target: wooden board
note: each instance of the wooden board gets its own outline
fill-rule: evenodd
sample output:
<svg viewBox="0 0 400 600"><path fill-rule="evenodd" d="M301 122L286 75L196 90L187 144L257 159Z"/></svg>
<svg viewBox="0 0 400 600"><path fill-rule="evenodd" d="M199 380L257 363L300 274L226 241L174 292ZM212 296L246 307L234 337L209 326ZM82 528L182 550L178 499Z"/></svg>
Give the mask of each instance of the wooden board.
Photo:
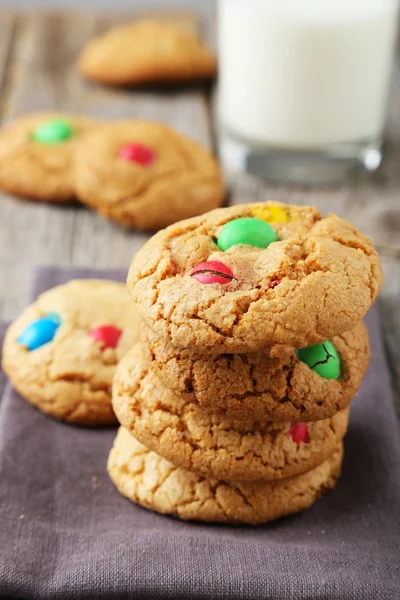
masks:
<svg viewBox="0 0 400 600"><path fill-rule="evenodd" d="M36 12L32 14L2 14L0 20L0 117L5 122L29 112L51 109L62 110L104 118L142 117L164 121L209 147L218 143L215 103L216 94L200 88L175 89L168 92L143 90L116 90L89 84L81 79L75 69L75 60L82 46L95 34L126 20L126 16L95 16L87 14ZM134 232L127 232L80 206L61 207L25 202L2 194L0 201L0 319L10 319L16 316L26 304L32 268L43 264L103 267L127 267L132 256L148 236ZM325 213L333 211L349 219L373 237L382 255L386 278L380 302L385 342L394 378L394 383L400 398L400 318L399 314L400 282L400 68L397 64L393 79L389 105L389 117L385 144L386 150L383 164L376 174L362 174L336 188L324 189L306 189L271 185L247 176L228 174L232 202L279 199L289 202L315 204ZM203 15L202 30L209 42L216 46L215 19L211 12ZM168 17L186 27L197 27L198 23L188 14L173 14Z"/></svg>

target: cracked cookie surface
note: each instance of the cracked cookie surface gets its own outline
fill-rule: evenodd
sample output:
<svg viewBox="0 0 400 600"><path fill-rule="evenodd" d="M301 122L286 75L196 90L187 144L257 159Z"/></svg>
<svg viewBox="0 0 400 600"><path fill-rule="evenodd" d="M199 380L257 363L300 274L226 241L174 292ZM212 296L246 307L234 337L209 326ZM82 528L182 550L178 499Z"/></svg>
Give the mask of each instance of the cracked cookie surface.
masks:
<svg viewBox="0 0 400 600"><path fill-rule="evenodd" d="M285 344L299 348L323 342L352 328L362 319L380 290L382 275L378 256L371 242L348 222L334 215L322 218L316 208L295 206L267 202L262 204L249 204L214 210L207 214L172 225L151 238L133 259L128 278L128 285L146 323L158 334L177 346L203 353L233 353L255 351L272 344ZM263 248L237 243L224 252L219 249L217 242L223 226L232 220L253 217L266 219L275 230L278 240ZM191 275L193 268L204 263L222 263L235 277L223 283L208 284ZM274 222L272 209L287 215ZM202 273L203 281L212 275Z"/></svg>
<svg viewBox="0 0 400 600"><path fill-rule="evenodd" d="M259 524L306 509L325 493L333 488L340 474L343 452L341 443L328 460L309 471L292 479L275 482L230 482L214 479L207 480L189 471L176 467L135 440L126 429L120 427L108 460L108 472L117 489L130 500L146 508L164 514L168 514L187 520L196 520L225 523Z"/></svg>
<svg viewBox="0 0 400 600"><path fill-rule="evenodd" d="M127 120L118 122L88 136L80 146L76 155L75 171L77 194L80 200L93 208L99 213L127 227L132 227L142 230L155 230L187 217L197 215L223 204L225 191L219 167L212 154L192 140L174 131L166 125L148 121Z"/></svg>
<svg viewBox="0 0 400 600"><path fill-rule="evenodd" d="M216 72L217 65L215 56L198 37L196 33L173 24L149 19L142 19L113 29L90 41L81 54L78 61L78 68L85 77L104 84L117 85L128 85L150 83L184 82L213 77Z"/></svg>
<svg viewBox="0 0 400 600"><path fill-rule="evenodd" d="M291 438L291 423L273 423L263 420L240 421L229 419L201 408L197 402L192 402L169 391L151 369L149 363L143 359L141 348L138 343L122 360L116 370L113 387L113 407L119 422L141 442L177 466L194 471L204 476L232 480L274 480L293 476L306 471L319 464L332 453L345 434L348 422L348 409L344 409L329 419L307 423L307 441L297 443Z"/></svg>
<svg viewBox="0 0 400 600"><path fill-rule="evenodd" d="M135 342L138 336L139 317L125 285L111 281L97 280L75 280L52 289L40 295L8 329L3 346L3 367L16 390L32 404L53 418L76 424L99 425L117 422L111 404L111 390L113 377L117 363ZM33 350L18 342L22 333L36 320L55 313L59 316L60 324L52 340ZM112 345L117 342L115 347L105 347L104 343L93 338L93 331L98 336L100 327L110 325L120 330L120 336L112 341Z"/></svg>
<svg viewBox="0 0 400 600"><path fill-rule="evenodd" d="M354 328L331 339L340 355L341 373L339 380L323 378L297 358L295 349L287 346L275 345L258 352L241 354L206 355L175 347L144 324L140 327L140 338L144 356L153 369L171 391L178 395L183 395L192 401L196 401L203 407L212 410L220 409L229 418L247 420L249 416L277 421L314 421L331 417L338 411L346 407L356 393L368 367L369 359L368 333L363 323L358 323Z"/></svg>
<svg viewBox="0 0 400 600"><path fill-rule="evenodd" d="M40 113L19 118L0 131L0 188L13 195L49 202L70 202L76 198L73 177L73 162L74 154L77 144L88 131L100 126L100 123L88 118L69 115L61 113ZM58 143L48 143L44 144L33 140L35 129L53 120L63 120L71 126L72 134L70 138L63 140Z"/></svg>

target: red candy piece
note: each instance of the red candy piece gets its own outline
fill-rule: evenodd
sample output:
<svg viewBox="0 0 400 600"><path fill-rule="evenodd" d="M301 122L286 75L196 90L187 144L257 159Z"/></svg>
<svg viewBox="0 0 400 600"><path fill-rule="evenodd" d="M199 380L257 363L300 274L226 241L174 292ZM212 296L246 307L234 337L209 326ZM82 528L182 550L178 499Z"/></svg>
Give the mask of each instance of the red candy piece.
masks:
<svg viewBox="0 0 400 600"><path fill-rule="evenodd" d="M272 288L272 289L281 283L281 280L277 278L276 278L272 280L270 284L270 288Z"/></svg>
<svg viewBox="0 0 400 600"><path fill-rule="evenodd" d="M156 155L154 151L150 148L146 146L139 143L127 143L119 149L118 155L119 157L128 161L137 163L143 166L150 166L154 162Z"/></svg>
<svg viewBox="0 0 400 600"><path fill-rule="evenodd" d="M298 444L302 442L307 442L308 440L308 434L307 427L305 423L299 422L300 423L295 423L291 424L289 431L289 434L294 442Z"/></svg>
<svg viewBox="0 0 400 600"><path fill-rule="evenodd" d="M234 275L230 268L224 264L218 261L210 261L201 263L194 267L190 273L190 276L195 278L198 282L205 284L212 284L216 283L221 284L226 284L234 279Z"/></svg>
<svg viewBox="0 0 400 600"><path fill-rule="evenodd" d="M107 348L116 348L120 337L122 333L122 331L113 325L103 325L90 330L89 334L95 341L100 343L102 347L101 349L104 350Z"/></svg>

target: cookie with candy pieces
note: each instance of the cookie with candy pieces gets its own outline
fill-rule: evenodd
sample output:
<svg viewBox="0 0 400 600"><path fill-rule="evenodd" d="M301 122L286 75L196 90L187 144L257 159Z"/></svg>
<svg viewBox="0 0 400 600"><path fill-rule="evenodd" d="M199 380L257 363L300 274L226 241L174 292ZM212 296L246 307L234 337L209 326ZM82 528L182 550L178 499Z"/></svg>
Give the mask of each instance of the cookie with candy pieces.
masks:
<svg viewBox="0 0 400 600"><path fill-rule="evenodd" d="M214 411L220 410L227 418L245 421L261 419L273 421L314 421L329 418L347 406L356 394L369 365L369 342L367 329L361 321L350 330L321 344L296 351L293 347L280 345L267 346L260 351L238 354L204 354L176 347L144 324L140 327L140 338L143 355L164 385L176 395L182 396L191 401L197 401L202 408Z"/></svg>
<svg viewBox="0 0 400 600"><path fill-rule="evenodd" d="M352 328L363 318L379 292L382 279L382 271L377 253L370 240L348 222L332 214L322 218L316 208L267 202L262 204L247 204L214 210L202 216L177 223L160 232L146 243L133 259L128 278L128 285L144 320L156 333L176 346L202 353L241 353L261 350L266 346L282 344L298 349L322 343Z"/></svg>
<svg viewBox="0 0 400 600"><path fill-rule="evenodd" d="M60 203L70 202L76 199L73 171L74 154L77 144L86 133L101 126L100 122L90 118L70 115L62 113L48 113L44 112L19 118L10 124L5 126L0 132L0 189L16 196L42 201Z"/></svg>
<svg viewBox="0 0 400 600"><path fill-rule="evenodd" d="M117 122L87 135L77 149L75 165L75 181L77 195L79 199L102 215L128 228L143 230L156 230L182 219L199 214L222 205L225 195L225 190L221 172L217 162L210 152L191 139L178 133L166 125L149 121L127 120Z"/></svg>
<svg viewBox="0 0 400 600"><path fill-rule="evenodd" d="M343 456L343 448L341 443L329 458L310 471L292 478L277 481L231 482L215 479L206 479L193 472L175 466L134 439L127 430L121 426L108 459L108 473L119 491L130 500L148 509L177 517L184 520L197 520L209 522L258 525L307 509L324 494L334 488L340 473Z"/></svg>
<svg viewBox="0 0 400 600"><path fill-rule="evenodd" d="M56 287L42 294L10 326L6 334L3 349L3 368L15 389L30 403L53 418L74 424L89 425L103 425L117 422L111 404L111 388L116 365L138 338L139 317L124 284L101 280L74 280L66 284Z"/></svg>

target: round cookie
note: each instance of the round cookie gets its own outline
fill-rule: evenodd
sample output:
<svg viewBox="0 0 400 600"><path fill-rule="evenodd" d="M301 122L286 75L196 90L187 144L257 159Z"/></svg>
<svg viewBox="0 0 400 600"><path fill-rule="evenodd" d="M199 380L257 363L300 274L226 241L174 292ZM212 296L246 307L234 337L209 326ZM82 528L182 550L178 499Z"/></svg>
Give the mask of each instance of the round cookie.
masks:
<svg viewBox="0 0 400 600"><path fill-rule="evenodd" d="M100 425L117 422L111 404L111 390L116 364L135 342L138 336L139 317L124 284L109 281L85 280L74 280L65 285L58 286L40 295L8 329L3 348L3 367L15 389L29 402L51 417L75 424Z"/></svg>
<svg viewBox="0 0 400 600"><path fill-rule="evenodd" d="M185 82L213 77L216 73L217 65L215 56L198 37L196 33L171 23L148 19L143 19L115 28L91 41L83 50L78 61L78 69L87 78L104 84L117 85L127 85L151 83Z"/></svg>
<svg viewBox="0 0 400 600"><path fill-rule="evenodd" d="M226 480L275 480L295 476L314 467L330 456L347 431L348 409L339 412L330 419L308 423L300 431L289 423L272 423L265 421L235 421L201 408L198 403L173 394L161 382L143 358L139 343L126 355L117 368L113 388L113 406L118 420L138 440L176 466L191 470L203 476L220 478Z"/></svg>
<svg viewBox="0 0 400 600"><path fill-rule="evenodd" d="M69 202L75 199L75 192L72 172L74 151L83 134L99 126L93 119L68 115L60 113L43 113L26 116L18 119L0 131L0 188L14 195L49 202Z"/></svg>
<svg viewBox="0 0 400 600"><path fill-rule="evenodd" d="M187 348L202 353L232 353L256 351L273 344L285 344L298 348L320 343L354 327L363 317L379 292L382 276L378 256L371 242L349 223L332 214L323 219L314 207L300 207L268 202L264 204L248 204L215 210L205 215L178 223L160 232L146 243L133 259L128 278L128 284L144 320L158 334L181 348ZM258 218L264 216L275 230L278 240L263 248L237 243L224 252L219 249L218 240L225 225L235 219ZM233 278L220 272L216 263L221 263L233 273ZM206 278L217 275L222 278L220 283L211 282ZM286 213L287 221L275 213L277 209ZM198 281L198 264L204 280Z"/></svg>
<svg viewBox="0 0 400 600"><path fill-rule="evenodd" d="M94 132L81 143L77 151L75 173L77 194L80 200L93 208L99 213L125 226L144 230L159 229L183 218L196 215L221 205L224 199L224 186L218 165L212 154L189 138L185 137L163 124L147 121L128 120L119 122L100 131Z"/></svg>
<svg viewBox="0 0 400 600"><path fill-rule="evenodd" d="M207 480L189 471L176 467L135 440L126 429L120 427L108 460L108 472L112 481L120 492L130 500L146 508L165 514L170 514L185 520L197 520L213 522L257 525L303 510L309 507L327 491L333 489L340 474L343 452L342 445L323 463L311 470L294 478L277 482L227 482L223 480Z"/></svg>
<svg viewBox="0 0 400 600"><path fill-rule="evenodd" d="M352 329L331 339L339 355L340 376L337 380L323 377L316 371L322 365L310 366L298 358L294 349L288 346L276 345L254 353L239 354L207 355L177 348L142 323L140 337L144 357L151 362L151 367L171 391L178 395L183 395L191 401L197 401L202 407L214 410L220 409L229 418L246 420L251 416L256 419L264 419L272 421L314 421L328 418L347 406L356 393L365 374L369 363L369 351L368 332L362 321Z"/></svg>

